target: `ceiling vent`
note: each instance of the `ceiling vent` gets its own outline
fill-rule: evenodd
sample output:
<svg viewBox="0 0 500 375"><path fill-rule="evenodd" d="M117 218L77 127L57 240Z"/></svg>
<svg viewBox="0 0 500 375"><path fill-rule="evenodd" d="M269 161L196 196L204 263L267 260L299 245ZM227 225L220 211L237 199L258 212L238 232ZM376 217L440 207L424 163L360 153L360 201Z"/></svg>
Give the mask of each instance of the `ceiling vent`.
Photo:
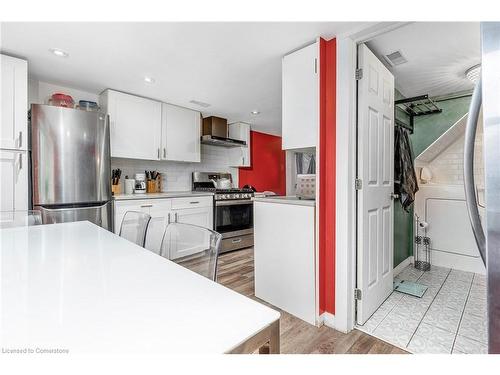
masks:
<svg viewBox="0 0 500 375"><path fill-rule="evenodd" d="M208 103L203 102L195 100L190 100L190 103L197 105L201 107L206 108L210 106L210 104Z"/></svg>
<svg viewBox="0 0 500 375"><path fill-rule="evenodd" d="M407 62L408 61L399 50L392 53L385 55L384 56L386 60L391 66L395 66L403 64Z"/></svg>

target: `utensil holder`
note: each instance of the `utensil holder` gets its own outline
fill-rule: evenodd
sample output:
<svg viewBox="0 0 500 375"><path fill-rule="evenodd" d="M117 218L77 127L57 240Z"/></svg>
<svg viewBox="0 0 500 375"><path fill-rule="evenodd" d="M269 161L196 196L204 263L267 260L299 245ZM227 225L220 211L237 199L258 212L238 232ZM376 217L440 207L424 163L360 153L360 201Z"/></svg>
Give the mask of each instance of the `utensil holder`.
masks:
<svg viewBox="0 0 500 375"><path fill-rule="evenodd" d="M157 188L156 185L157 185L155 180L147 180L146 187L146 192L149 193L155 193L157 192Z"/></svg>
<svg viewBox="0 0 500 375"><path fill-rule="evenodd" d="M119 184L113 185L112 183L112 193L113 195L117 195L121 193L121 185Z"/></svg>

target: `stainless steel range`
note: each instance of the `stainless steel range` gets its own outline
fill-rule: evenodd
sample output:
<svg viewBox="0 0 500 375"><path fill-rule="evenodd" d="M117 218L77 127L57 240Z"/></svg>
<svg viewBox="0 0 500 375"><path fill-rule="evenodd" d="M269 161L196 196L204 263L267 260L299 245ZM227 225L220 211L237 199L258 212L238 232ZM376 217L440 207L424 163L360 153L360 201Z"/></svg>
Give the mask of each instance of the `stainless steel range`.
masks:
<svg viewBox="0 0 500 375"><path fill-rule="evenodd" d="M236 188L232 188L232 178L230 173L193 172L192 177L192 191L209 191L214 193L214 230L222 234L223 238L221 248L221 253L248 247L253 246L254 242L253 231L253 203L252 198L254 194L253 190Z"/></svg>

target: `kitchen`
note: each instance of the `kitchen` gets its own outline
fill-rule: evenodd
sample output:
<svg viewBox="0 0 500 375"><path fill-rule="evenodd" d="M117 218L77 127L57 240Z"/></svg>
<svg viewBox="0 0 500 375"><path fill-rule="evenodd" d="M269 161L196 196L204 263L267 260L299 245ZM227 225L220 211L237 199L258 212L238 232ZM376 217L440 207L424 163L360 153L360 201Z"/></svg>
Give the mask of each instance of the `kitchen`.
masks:
<svg viewBox="0 0 500 375"><path fill-rule="evenodd" d="M299 122L311 119L295 118L291 100L291 130L282 132L273 111L266 111L267 104L247 105L244 113L226 115L232 103L225 104L221 109L199 100L193 91L187 104L171 103L165 95L153 94L161 82L159 76L146 75L133 84L137 91L126 85L105 86L99 91L74 74L81 65L76 47L65 49L47 45L42 55L39 48L30 47L35 39L51 33L52 25L32 25L32 31L19 40L18 28L26 25L3 24L2 75L3 80L2 123L2 135L4 153L12 158L2 157L2 181L13 181L12 189L2 189L2 224L16 221L14 213L31 210L39 214L42 227L54 224L90 222L124 238L134 229L130 241L175 263L201 252L200 237L192 234L173 246L167 241L166 228L179 224L205 228L221 235L217 259L223 265L227 259L244 257L245 262L255 262L255 294L259 301L267 302L300 321L305 320L314 327L321 325L318 297L317 256L316 161L317 127L304 128L302 133L296 131ZM298 69L305 58L315 60L316 41L297 62L286 56L282 64ZM315 68L304 77L312 82L311 91L318 87L318 61ZM138 224L129 225L131 214L144 218L143 232L137 232ZM294 250L298 256L274 251L275 241L282 239L279 249ZM297 225L297 241L286 233L291 224ZM273 52L280 71L282 54ZM100 66L93 66L93 75L102 75ZM226 270L222 265L218 271L222 281ZM318 122L318 110L312 110L313 121ZM78 38L80 26L74 25L74 37ZM282 274L281 280L273 280L276 273ZM289 77L292 85L295 78L293 70ZM151 26L141 25L137 28L146 30ZM314 99L306 105L317 106ZM57 65L59 74L52 71ZM60 41L51 44L62 46Z"/></svg>

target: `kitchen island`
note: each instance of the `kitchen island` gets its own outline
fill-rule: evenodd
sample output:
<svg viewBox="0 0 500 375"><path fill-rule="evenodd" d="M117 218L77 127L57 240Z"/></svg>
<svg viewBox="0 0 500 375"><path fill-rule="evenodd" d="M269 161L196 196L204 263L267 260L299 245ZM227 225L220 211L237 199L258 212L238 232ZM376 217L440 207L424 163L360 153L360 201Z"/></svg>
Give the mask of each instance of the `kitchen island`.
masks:
<svg viewBox="0 0 500 375"><path fill-rule="evenodd" d="M279 353L279 312L243 296L88 222L75 222L6 229L0 230L0 256L2 261L1 290L2 331L0 337L0 347L8 349L38 348L61 350L70 354L91 353L108 354L112 353L147 354L203 354L252 352L268 342L270 353Z"/></svg>
<svg viewBox="0 0 500 375"><path fill-rule="evenodd" d="M254 198L254 233L255 243L254 247L255 267L255 295L259 298L296 316L313 325L317 324L318 308L316 288L317 282L316 277L318 273L316 269L317 261L315 242L315 200L302 200L295 197L289 197L271 196Z"/></svg>

